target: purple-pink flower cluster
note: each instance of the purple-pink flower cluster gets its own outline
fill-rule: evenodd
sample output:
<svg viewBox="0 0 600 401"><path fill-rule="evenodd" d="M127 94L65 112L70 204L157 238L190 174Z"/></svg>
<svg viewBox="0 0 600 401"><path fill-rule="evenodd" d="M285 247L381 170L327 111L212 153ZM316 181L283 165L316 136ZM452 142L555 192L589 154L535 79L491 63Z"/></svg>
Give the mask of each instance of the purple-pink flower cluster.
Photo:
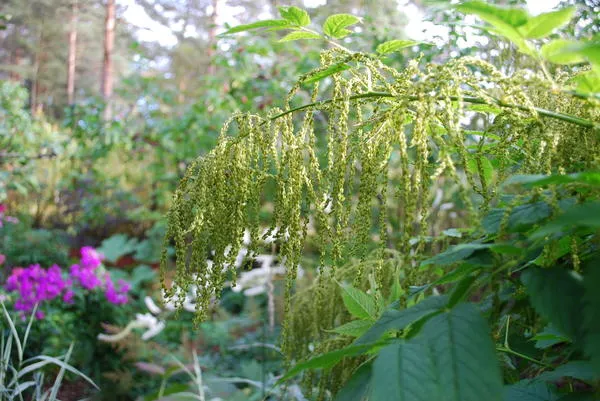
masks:
<svg viewBox="0 0 600 401"><path fill-rule="evenodd" d="M81 255L80 262L71 266L68 275L64 276L60 266L54 265L48 269L44 269L37 265L32 265L26 268L17 267L13 269L6 283L6 290L19 293L14 306L19 311L31 311L35 305L61 297L64 303L73 303L75 285L79 285L84 289L90 291L97 289L103 290L107 301L116 305L128 303L128 293L131 286L123 280L118 280L116 287L108 272L102 273L97 270L102 262L103 256L91 247L83 247L80 251ZM43 313L39 310L36 317L43 318Z"/></svg>

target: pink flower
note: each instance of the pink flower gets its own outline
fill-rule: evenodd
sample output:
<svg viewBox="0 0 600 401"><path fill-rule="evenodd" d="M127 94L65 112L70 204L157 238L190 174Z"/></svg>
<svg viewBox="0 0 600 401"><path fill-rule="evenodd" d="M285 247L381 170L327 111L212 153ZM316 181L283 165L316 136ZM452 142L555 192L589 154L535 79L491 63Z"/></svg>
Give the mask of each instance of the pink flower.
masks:
<svg viewBox="0 0 600 401"><path fill-rule="evenodd" d="M130 289L130 285L123 280L119 280L118 283L119 287L116 289L110 275L107 274L105 280L106 287L105 292L106 299L111 303L118 305L125 304L128 302L128 298L127 293Z"/></svg>
<svg viewBox="0 0 600 401"><path fill-rule="evenodd" d="M101 265L103 259L104 259L103 255L96 251L93 247L87 246L81 248L80 252L81 256L81 265L85 267L90 267L88 268L94 269Z"/></svg>
<svg viewBox="0 0 600 401"><path fill-rule="evenodd" d="M0 266L4 264L6 260L6 256L4 254L0 254Z"/></svg>

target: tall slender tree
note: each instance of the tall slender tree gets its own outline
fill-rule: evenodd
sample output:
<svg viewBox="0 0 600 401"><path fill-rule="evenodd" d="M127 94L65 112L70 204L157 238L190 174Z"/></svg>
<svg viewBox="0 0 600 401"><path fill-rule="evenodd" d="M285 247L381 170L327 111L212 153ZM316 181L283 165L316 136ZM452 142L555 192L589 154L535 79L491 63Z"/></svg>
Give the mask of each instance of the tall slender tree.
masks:
<svg viewBox="0 0 600 401"><path fill-rule="evenodd" d="M78 0L73 0L72 4L70 20L70 28L68 37L69 47L67 63L67 92L68 104L70 105L74 104L75 82L76 62L77 42L77 30L78 8Z"/></svg>
<svg viewBox="0 0 600 401"><path fill-rule="evenodd" d="M105 116L106 118L110 118L111 113L110 108L110 100L113 90L113 72L112 57L114 45L116 19L115 0L107 0L106 3L105 28L104 37L104 51L101 86L101 93L106 103Z"/></svg>

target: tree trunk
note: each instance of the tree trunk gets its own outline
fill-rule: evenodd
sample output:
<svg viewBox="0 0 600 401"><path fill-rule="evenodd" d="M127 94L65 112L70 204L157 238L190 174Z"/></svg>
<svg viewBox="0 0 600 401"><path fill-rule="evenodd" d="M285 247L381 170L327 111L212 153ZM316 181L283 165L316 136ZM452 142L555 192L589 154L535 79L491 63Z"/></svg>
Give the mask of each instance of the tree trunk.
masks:
<svg viewBox="0 0 600 401"><path fill-rule="evenodd" d="M67 74L67 90L68 104L70 105L74 104L75 78L76 63L77 25L78 5L77 0L73 0L70 22L68 57Z"/></svg>
<svg viewBox="0 0 600 401"><path fill-rule="evenodd" d="M106 103L105 116L107 119L111 116L109 100L112 95L113 87L112 55L114 46L115 24L115 0L106 0L106 7L105 29L104 46L104 54L102 74L101 89L102 95Z"/></svg>
<svg viewBox="0 0 600 401"><path fill-rule="evenodd" d="M211 75L214 75L216 71L216 66L213 59L215 53L216 43L217 22L218 14L218 6L219 0L213 0L212 3L213 10L210 18L208 34L208 49L207 54L209 59L209 63L207 72Z"/></svg>

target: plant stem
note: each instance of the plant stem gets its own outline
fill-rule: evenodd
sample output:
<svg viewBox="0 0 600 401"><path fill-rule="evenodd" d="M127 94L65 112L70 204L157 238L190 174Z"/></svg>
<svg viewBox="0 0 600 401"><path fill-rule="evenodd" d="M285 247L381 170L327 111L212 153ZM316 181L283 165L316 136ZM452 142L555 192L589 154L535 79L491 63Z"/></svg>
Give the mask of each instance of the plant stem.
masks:
<svg viewBox="0 0 600 401"><path fill-rule="evenodd" d="M568 114L553 111L536 107L532 108L541 116L556 119L583 127L588 128L595 128L595 122ZM395 98L404 99L410 101L415 101L421 99L417 96L399 96L386 92L367 92L361 94L350 96L349 100L355 100L373 98ZM286 115L314 107L317 107L332 103L335 99L328 99L307 104L285 111L270 118L271 121L276 120ZM452 101L461 101L474 104L489 104L490 102L482 98L467 96L461 98L456 96L452 96L447 98L440 98L440 100L449 99ZM500 107L516 109L526 111L531 109L525 106L507 103L500 100L493 100L493 103Z"/></svg>
<svg viewBox="0 0 600 401"><path fill-rule="evenodd" d="M503 347L496 347L497 351L499 351L514 355L521 358L536 364L547 368L553 368L553 366L551 365L535 359L526 355L520 353L509 348Z"/></svg>

